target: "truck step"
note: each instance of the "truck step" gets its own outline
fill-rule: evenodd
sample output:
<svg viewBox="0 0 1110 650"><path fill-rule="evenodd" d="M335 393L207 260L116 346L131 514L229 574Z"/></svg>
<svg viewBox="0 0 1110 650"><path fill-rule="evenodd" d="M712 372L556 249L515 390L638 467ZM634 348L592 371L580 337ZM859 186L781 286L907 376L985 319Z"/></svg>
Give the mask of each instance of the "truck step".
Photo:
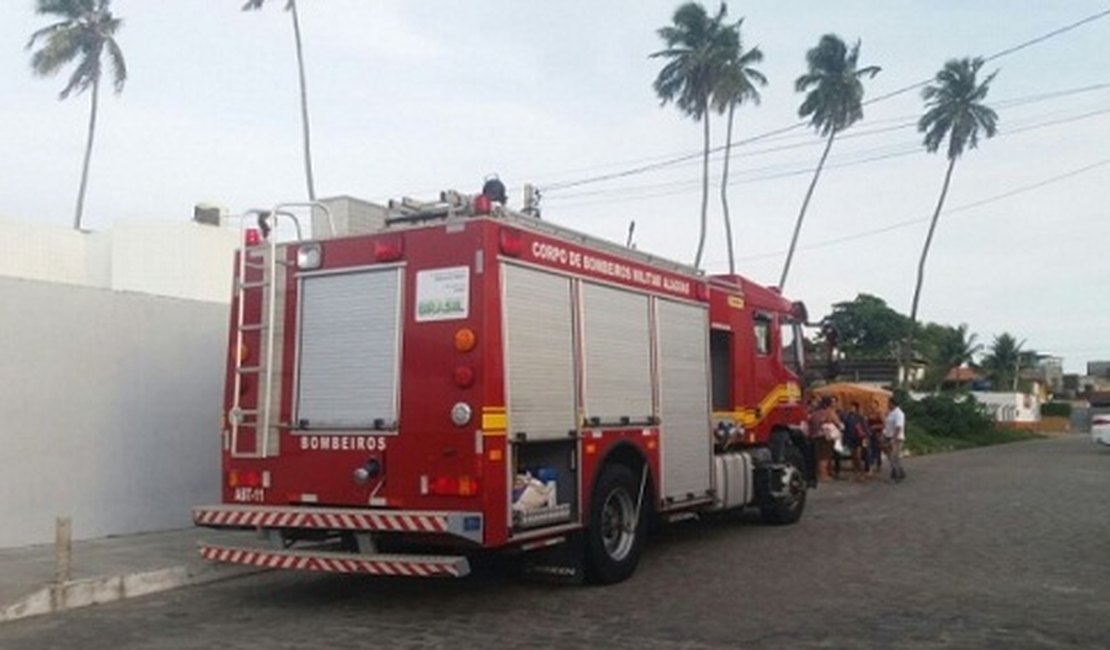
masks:
<svg viewBox="0 0 1110 650"><path fill-rule="evenodd" d="M386 554L361 554L346 552L307 550L283 550L209 545L201 542L199 546L200 557L212 561L248 565L266 568L316 571L336 573L415 577L464 577L471 571L466 556L445 556Z"/></svg>

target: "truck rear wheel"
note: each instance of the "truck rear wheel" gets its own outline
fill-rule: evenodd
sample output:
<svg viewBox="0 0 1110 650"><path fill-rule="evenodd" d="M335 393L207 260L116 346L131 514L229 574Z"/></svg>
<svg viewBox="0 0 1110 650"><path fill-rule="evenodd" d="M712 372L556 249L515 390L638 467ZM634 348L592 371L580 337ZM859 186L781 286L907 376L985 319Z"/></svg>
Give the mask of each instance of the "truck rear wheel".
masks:
<svg viewBox="0 0 1110 650"><path fill-rule="evenodd" d="M805 461L800 449L788 443L784 448L783 461L787 467L786 488L786 494L776 497L768 497L767 503L760 505L761 517L765 523L780 525L793 524L799 520L804 510L807 492L807 483L805 471Z"/></svg>
<svg viewBox="0 0 1110 650"><path fill-rule="evenodd" d="M602 469L591 498L589 526L586 532L586 560L587 576L591 582L602 584L613 584L627 579L635 570L638 564L646 529L647 512L636 513L639 496L639 482L630 468L620 464L609 464Z"/></svg>

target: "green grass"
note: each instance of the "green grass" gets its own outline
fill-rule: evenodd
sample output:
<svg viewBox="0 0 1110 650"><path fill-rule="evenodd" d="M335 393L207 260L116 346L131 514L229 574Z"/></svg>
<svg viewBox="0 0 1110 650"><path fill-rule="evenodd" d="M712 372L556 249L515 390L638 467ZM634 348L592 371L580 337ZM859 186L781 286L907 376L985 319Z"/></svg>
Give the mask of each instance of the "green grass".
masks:
<svg viewBox="0 0 1110 650"><path fill-rule="evenodd" d="M912 422L907 424L907 448L912 455L918 455L1015 442L1043 437L1033 432L992 427L965 432L958 436L943 435L927 431L920 426L915 426Z"/></svg>

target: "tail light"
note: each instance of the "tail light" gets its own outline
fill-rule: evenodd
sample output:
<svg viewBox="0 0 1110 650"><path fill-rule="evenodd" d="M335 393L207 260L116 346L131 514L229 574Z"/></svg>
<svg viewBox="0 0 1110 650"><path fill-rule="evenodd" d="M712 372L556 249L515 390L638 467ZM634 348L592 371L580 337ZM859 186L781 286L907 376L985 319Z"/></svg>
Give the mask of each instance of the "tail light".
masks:
<svg viewBox="0 0 1110 650"><path fill-rule="evenodd" d="M473 350L476 345L476 335L472 329L466 327L462 327L455 332L453 339L454 348L460 353L464 354ZM461 363L455 367L453 374L454 383L460 388L469 388L474 382L475 377L473 367L467 363Z"/></svg>
<svg viewBox="0 0 1110 650"><path fill-rule="evenodd" d="M454 371L454 380L457 386L461 388L468 388L474 384L474 370L468 365L458 365Z"/></svg>
<svg viewBox="0 0 1110 650"><path fill-rule="evenodd" d="M1110 417L1095 417L1092 421L1092 425L1099 426L1106 425L1110 425Z"/></svg>
<svg viewBox="0 0 1110 650"><path fill-rule="evenodd" d="M456 477L441 476L433 477L429 480L428 487L429 494L440 496L475 496L478 492L478 482L476 478L464 475Z"/></svg>
<svg viewBox="0 0 1110 650"><path fill-rule="evenodd" d="M261 473L256 470L229 470L227 481L229 487L247 487L254 488L261 487L263 482Z"/></svg>
<svg viewBox="0 0 1110 650"><path fill-rule="evenodd" d="M470 351L476 346L476 334L469 328L464 327L456 331L454 337L454 345L457 351L466 353Z"/></svg>

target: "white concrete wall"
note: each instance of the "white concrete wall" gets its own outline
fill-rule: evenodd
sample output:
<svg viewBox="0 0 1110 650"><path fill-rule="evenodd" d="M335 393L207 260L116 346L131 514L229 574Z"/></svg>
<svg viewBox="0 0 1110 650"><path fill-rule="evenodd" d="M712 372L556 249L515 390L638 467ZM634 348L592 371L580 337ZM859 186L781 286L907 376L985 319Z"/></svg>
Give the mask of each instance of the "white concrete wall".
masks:
<svg viewBox="0 0 1110 650"><path fill-rule="evenodd" d="M111 232L111 288L121 291L133 291L215 302L230 302L233 262L239 231L191 222L151 221L116 221Z"/></svg>
<svg viewBox="0 0 1110 650"><path fill-rule="evenodd" d="M223 303L230 302L233 256L239 240L239 227L220 227L191 222L161 220L117 221L109 232L80 232L67 228L3 219L0 223L0 277L11 277L136 292Z"/></svg>
<svg viewBox="0 0 1110 650"><path fill-rule="evenodd" d="M87 284L86 234L69 228L36 224L0 217L0 276L5 276L73 284Z"/></svg>
<svg viewBox="0 0 1110 650"><path fill-rule="evenodd" d="M985 406L993 416L996 422L1029 423L1040 421L1040 403L1036 395L1010 392L982 392L976 391L971 393L974 398Z"/></svg>
<svg viewBox="0 0 1110 650"><path fill-rule="evenodd" d="M220 304L0 277L0 523L0 548L52 541L54 516L72 515L77 538L190 526L190 506L218 500L219 416L228 309Z"/></svg>

